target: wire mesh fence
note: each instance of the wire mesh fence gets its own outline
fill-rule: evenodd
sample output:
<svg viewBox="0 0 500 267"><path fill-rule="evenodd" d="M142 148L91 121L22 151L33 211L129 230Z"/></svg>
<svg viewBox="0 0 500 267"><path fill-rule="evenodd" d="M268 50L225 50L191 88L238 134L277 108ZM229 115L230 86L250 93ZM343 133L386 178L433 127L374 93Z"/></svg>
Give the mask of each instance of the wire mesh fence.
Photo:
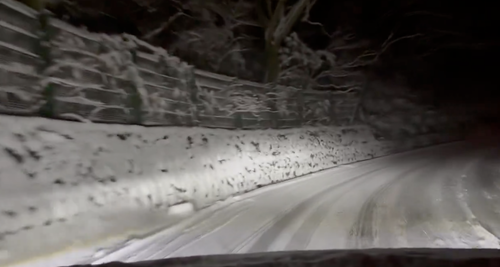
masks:
<svg viewBox="0 0 500 267"><path fill-rule="evenodd" d="M132 36L95 34L71 26L54 18L47 12L37 12L10 0L0 0L0 112L9 114L39 116L62 119L111 123L135 124L151 126L200 126L204 127L254 129L299 127L305 125L346 125L352 121L359 97L353 94L339 95L326 92L317 92L282 86L269 86L196 70L161 48L152 46Z"/></svg>

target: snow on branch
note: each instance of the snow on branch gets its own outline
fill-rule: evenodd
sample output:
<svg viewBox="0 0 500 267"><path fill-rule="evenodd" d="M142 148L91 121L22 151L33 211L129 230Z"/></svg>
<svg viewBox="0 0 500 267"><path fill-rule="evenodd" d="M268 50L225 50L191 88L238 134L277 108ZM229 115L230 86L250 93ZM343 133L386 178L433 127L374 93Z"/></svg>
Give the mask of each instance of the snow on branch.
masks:
<svg viewBox="0 0 500 267"><path fill-rule="evenodd" d="M208 1L188 1L182 8L189 10L194 14L192 18L196 22L196 26L188 30L175 33L176 38L169 46L172 53L178 55L188 61L200 68L217 73L222 73L233 76L237 76L241 73L246 73L246 62L243 56L243 52L247 50L244 45L248 37L240 34L239 27L249 25L255 26L255 24L250 18L252 7L248 1L241 0L237 1L232 1L223 5L218 2ZM200 13L200 10L212 11ZM217 22L222 19L222 23Z"/></svg>
<svg viewBox="0 0 500 267"><path fill-rule="evenodd" d="M180 11L177 12L177 13L170 17L167 21L163 23L157 28L153 30L142 36L143 39L148 40L149 40L155 37L161 33L166 31L173 22L182 16L187 16L184 12Z"/></svg>
<svg viewBox="0 0 500 267"><path fill-rule="evenodd" d="M215 96L214 91L209 91L205 89L201 88L200 94L202 95L201 99L205 107L205 111L208 113L213 113L215 109L224 112L227 116L231 116L236 113L243 112L251 113L256 115L261 112L271 111L266 104L268 97L262 92L257 92L244 88L242 84L232 83L225 87Z"/></svg>
<svg viewBox="0 0 500 267"><path fill-rule="evenodd" d="M409 35L396 38L392 32L387 38L377 49L373 49L374 46L367 40L360 39L350 31L340 28L330 35L331 39L331 43L326 50L314 51L301 41L297 34L293 33L286 37L279 51L279 59L281 71L278 78L280 84L295 86L301 88L332 89L336 92L347 93L354 93L362 90L364 82L364 77L363 72L358 68L368 66L374 63L395 43L405 39L414 38L422 34L417 34Z"/></svg>
<svg viewBox="0 0 500 267"><path fill-rule="evenodd" d="M363 81L359 79L362 75L359 71L351 71L340 68L337 62L337 58L333 53L324 50L314 51L301 41L296 33L293 33L285 39L283 46L279 51L279 55L281 71L278 80L279 83L304 89L310 88L317 89L321 88L332 89L346 93L350 93L360 89Z"/></svg>
<svg viewBox="0 0 500 267"><path fill-rule="evenodd" d="M245 85L238 82L238 80L234 80L220 90L221 91L210 90L200 87L198 88L199 98L203 107L203 112L207 115L215 114L215 110L223 112L228 116L238 113L250 113L256 116L263 112L275 112L271 107L270 103L276 103L276 112L283 116L287 116L297 114L296 99L293 94L299 89L288 87L281 87L276 90L271 90L266 86L259 88L249 88Z"/></svg>

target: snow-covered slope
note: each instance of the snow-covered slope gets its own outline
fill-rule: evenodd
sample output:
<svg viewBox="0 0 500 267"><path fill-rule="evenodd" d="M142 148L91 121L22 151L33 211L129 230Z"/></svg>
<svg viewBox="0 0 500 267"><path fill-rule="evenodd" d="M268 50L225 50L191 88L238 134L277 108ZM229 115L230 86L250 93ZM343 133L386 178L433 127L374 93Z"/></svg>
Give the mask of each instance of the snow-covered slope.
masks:
<svg viewBox="0 0 500 267"><path fill-rule="evenodd" d="M339 165L385 155L394 151L394 143L377 141L369 128L362 126L342 128L323 127L282 130L238 131L198 128L147 128L138 126L80 123L34 118L24 118L1 116L0 121L0 255L0 263L47 253L71 246L78 246L111 236L128 234L137 230L149 230L164 225L172 215L167 211L170 206L187 202L181 210L199 209L232 196L253 190L260 187ZM423 143L409 140L404 149L410 149L412 143L422 147ZM438 141L425 136L426 144Z"/></svg>
<svg viewBox="0 0 500 267"><path fill-rule="evenodd" d="M30 247L21 236L30 237L36 232L57 241L54 247L65 244L64 240L73 240L76 234L71 226L65 234L63 225L89 218L94 214L115 214L111 217L79 231L86 232L85 238L105 232L93 228L109 229L118 226L124 219L125 214L129 220L148 211L159 211L163 215L169 206L185 202L190 203L197 209L207 206L217 201L267 185L338 165L371 158L389 153L392 146L375 140L370 130L365 127L333 128L314 128L256 131L236 131L194 128L149 128L130 126L78 123L32 118L21 118L2 116L0 122L0 249L22 249L22 253L35 252L41 247ZM151 227L130 222L128 228ZM125 232L131 229L120 229Z"/></svg>

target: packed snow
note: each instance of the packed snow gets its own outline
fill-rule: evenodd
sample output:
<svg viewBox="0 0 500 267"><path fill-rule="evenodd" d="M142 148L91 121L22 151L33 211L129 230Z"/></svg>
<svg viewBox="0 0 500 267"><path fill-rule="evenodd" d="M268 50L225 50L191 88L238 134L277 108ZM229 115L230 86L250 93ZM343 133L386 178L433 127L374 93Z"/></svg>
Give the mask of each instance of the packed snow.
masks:
<svg viewBox="0 0 500 267"><path fill-rule="evenodd" d="M491 160L488 154L489 147L463 142L458 142L413 151L353 164L354 168L341 167L320 172L278 187L272 186L243 195L237 200L219 208L201 211L175 228L171 228L141 240L137 240L132 244L91 262L97 264L116 261L129 262L157 260L168 258L231 254L242 254L277 251L287 251L292 258L295 251L329 249L417 248L477 248L500 249L498 226L500 219L497 215L499 205L495 198L472 198L473 194L480 197L486 190L494 196L499 191L487 185L498 181L500 177L480 171L499 158ZM404 256L395 251L393 255ZM240 256L243 264L245 256Z"/></svg>
<svg viewBox="0 0 500 267"><path fill-rule="evenodd" d="M275 266L323 264L327 266L361 265L426 266L444 264L443 259L459 266L478 266L485 257L496 256L500 247L498 227L500 218L496 215L498 208L498 188L493 188L489 185L498 181L498 175L482 171L498 161L498 148L496 158L488 154L489 147L462 142L448 144L397 154L314 173L303 178L269 186L217 203L190 216L184 220L157 233L135 238L126 244L100 249L85 258L67 254L44 261L23 265L27 267L45 267L74 264L148 261L139 265L149 266L169 266L176 263L186 266L210 265L217 266L239 266L254 265ZM476 248L470 251L446 250L442 248ZM325 251L325 249L354 249L366 250L350 251ZM252 254L271 251L287 251L282 253ZM323 252L301 252L301 250L319 250ZM394 250L385 250L372 248L399 248ZM438 249L434 251L420 248L424 247ZM498 250L477 250L487 248ZM364 261L359 262L361 254ZM161 260L154 263L149 260ZM487 192L489 197L482 197Z"/></svg>

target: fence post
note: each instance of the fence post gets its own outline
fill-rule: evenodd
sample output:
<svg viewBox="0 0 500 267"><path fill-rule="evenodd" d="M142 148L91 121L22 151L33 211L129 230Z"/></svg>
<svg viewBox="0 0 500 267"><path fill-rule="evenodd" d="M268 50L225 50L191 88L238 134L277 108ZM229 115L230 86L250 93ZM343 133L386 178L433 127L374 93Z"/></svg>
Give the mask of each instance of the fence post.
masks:
<svg viewBox="0 0 500 267"><path fill-rule="evenodd" d="M238 129L242 129L246 126L245 125L242 113L238 112L236 112L232 115L233 119L233 124L234 128ZM230 89L237 87L235 86L238 86L239 82L237 78L233 78L226 84L227 88L231 88Z"/></svg>
<svg viewBox="0 0 500 267"><path fill-rule="evenodd" d="M331 93L333 92L328 92L328 100L330 104L329 111L330 123L328 124L333 125L331 124L336 125L338 124L338 119L336 115L337 115L336 108L335 94Z"/></svg>
<svg viewBox="0 0 500 267"><path fill-rule="evenodd" d="M196 82L196 77L193 66L189 66L187 70L185 70L186 74L185 72L183 79L185 79L185 84L189 93L191 106L191 126L199 126L200 121L199 120L199 116L198 103L199 105L198 96L198 88Z"/></svg>
<svg viewBox="0 0 500 267"><path fill-rule="evenodd" d="M243 129L244 127L244 122L242 114L239 112L235 112L233 116L234 116L234 124L236 129Z"/></svg>
<svg viewBox="0 0 500 267"><path fill-rule="evenodd" d="M303 126L304 122L304 99L303 90L299 89L296 93L296 98L297 110L298 116L299 126Z"/></svg>
<svg viewBox="0 0 500 267"><path fill-rule="evenodd" d="M38 34L38 54L42 62L37 70L41 78L45 80L48 76L47 69L51 66L53 62L51 50L51 45L52 33L50 25L50 17L51 15L49 11L44 9L38 12L39 29ZM46 81L47 83L42 83L43 86L42 91L42 95L45 101L44 105L41 106L39 110L39 114L44 117L53 118L54 114L55 94L53 85L50 81Z"/></svg>
<svg viewBox="0 0 500 267"><path fill-rule="evenodd" d="M281 124L279 118L280 120L280 117L278 113L278 110L276 101L276 97L274 98L268 99L267 104L271 112L271 114L272 128L276 129L280 128ZM275 84L274 83L270 89L271 90L270 95L277 95L278 86Z"/></svg>
<svg viewBox="0 0 500 267"><path fill-rule="evenodd" d="M352 115L349 122L352 126L358 115L360 107L361 109L362 104L368 84L366 81L365 81L361 90L360 94L359 94L357 103Z"/></svg>
<svg viewBox="0 0 500 267"><path fill-rule="evenodd" d="M132 94L129 95L129 99L128 100L131 110L132 115L131 122L132 124L136 124L141 125L143 122L143 100L136 83L132 81L133 86L133 90ZM136 64L137 62L137 51L134 47L134 49L130 50L131 55L134 66L137 75L138 77L135 78L140 78L140 74Z"/></svg>

